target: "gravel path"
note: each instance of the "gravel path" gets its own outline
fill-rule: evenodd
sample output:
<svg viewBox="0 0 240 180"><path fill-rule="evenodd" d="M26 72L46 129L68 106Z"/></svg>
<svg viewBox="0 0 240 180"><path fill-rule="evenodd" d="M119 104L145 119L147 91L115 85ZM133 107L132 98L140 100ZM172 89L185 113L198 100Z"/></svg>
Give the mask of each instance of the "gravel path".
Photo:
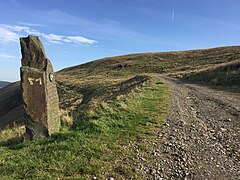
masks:
<svg viewBox="0 0 240 180"><path fill-rule="evenodd" d="M165 76L161 76L162 81L170 86L172 90L171 93L170 107L169 112L164 130L159 130L156 137L149 142L151 149L146 153L139 152L138 157L134 163L135 167L138 171L144 172L143 179L202 179L207 180L214 179L219 180L223 179L234 180L240 179L240 94L236 94L212 90L201 86L181 83L174 79ZM136 144L135 150L139 146Z"/></svg>

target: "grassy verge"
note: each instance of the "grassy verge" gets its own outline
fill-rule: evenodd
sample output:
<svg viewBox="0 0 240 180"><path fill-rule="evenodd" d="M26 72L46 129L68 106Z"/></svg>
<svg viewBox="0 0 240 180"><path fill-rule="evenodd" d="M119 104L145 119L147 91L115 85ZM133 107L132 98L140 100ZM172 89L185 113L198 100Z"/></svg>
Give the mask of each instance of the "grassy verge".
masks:
<svg viewBox="0 0 240 180"><path fill-rule="evenodd" d="M124 178L137 178L141 172L136 172L132 167L120 163L124 158L126 161L134 155L124 147L130 143L140 139L151 138L156 129L160 128L166 113L168 94L168 89L165 85L160 83L158 79L153 78L146 84L127 95L119 96L116 100L108 102L99 102L95 111L89 111L83 116L79 118L77 127L73 130L66 128L62 129L61 133L55 135L50 138L46 138L22 144L0 146L0 170L1 178L6 179L63 179L67 178L74 179L87 179L95 177L101 179L109 177L113 177L117 179Z"/></svg>

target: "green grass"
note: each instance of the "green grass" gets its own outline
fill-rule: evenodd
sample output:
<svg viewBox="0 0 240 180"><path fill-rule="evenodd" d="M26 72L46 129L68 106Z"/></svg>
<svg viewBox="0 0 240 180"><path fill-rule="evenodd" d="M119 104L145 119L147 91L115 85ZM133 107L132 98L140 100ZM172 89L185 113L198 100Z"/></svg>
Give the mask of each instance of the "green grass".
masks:
<svg viewBox="0 0 240 180"><path fill-rule="evenodd" d="M138 178L142 172L136 172L134 168L122 162L130 160L136 155L130 148L129 144L145 139L152 138L156 129L161 128L166 113L168 98L168 88L163 84L159 83L159 79L153 78L149 82L126 95L120 95L117 99L106 102L99 102L94 110L88 110L84 115L79 116L74 129L70 128L63 128L60 134L56 134L49 138L45 138L34 141L12 145L4 145L0 146L0 173L2 179L63 179L67 178L74 179L88 179L95 176L99 179L103 179L109 177L113 177L117 179L126 178ZM143 151L148 149L148 146L142 148ZM0 138L1 144L4 144L4 140Z"/></svg>

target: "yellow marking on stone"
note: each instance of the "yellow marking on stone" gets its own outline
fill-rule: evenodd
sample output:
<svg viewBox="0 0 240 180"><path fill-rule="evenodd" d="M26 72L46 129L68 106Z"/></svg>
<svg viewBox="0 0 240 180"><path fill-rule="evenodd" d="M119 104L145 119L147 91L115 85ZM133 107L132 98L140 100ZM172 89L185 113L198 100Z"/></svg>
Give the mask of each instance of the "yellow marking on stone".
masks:
<svg viewBox="0 0 240 180"><path fill-rule="evenodd" d="M33 85L34 78L28 77L28 82L29 80L30 85Z"/></svg>
<svg viewBox="0 0 240 180"><path fill-rule="evenodd" d="M42 81L41 78L39 78L34 81L38 82L39 80L39 84L42 85Z"/></svg>

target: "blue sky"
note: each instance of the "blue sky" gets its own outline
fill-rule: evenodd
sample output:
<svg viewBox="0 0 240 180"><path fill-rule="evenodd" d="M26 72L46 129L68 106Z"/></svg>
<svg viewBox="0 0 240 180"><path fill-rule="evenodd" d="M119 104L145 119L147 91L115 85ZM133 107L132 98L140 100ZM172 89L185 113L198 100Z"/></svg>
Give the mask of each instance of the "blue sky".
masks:
<svg viewBox="0 0 240 180"><path fill-rule="evenodd" d="M52 62L56 71L66 67L81 64L96 59L105 57L131 53L144 52L152 52L182 50L214 47L232 45L240 45L240 0L43 0L39 1L27 0L0 0L0 80L13 81L19 80L19 70L21 57L18 37L25 36L30 34L39 36L44 46L48 57Z"/></svg>

